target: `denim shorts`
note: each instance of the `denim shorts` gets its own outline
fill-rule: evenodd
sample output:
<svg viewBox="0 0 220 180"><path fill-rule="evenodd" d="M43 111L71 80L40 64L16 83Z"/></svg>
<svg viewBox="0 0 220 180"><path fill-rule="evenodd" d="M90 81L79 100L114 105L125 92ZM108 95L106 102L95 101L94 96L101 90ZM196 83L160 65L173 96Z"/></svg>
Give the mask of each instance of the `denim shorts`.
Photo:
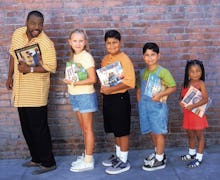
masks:
<svg viewBox="0 0 220 180"><path fill-rule="evenodd" d="M98 110L98 106L97 97L96 93L91 93L93 94L88 94L72 95L70 93L70 102L72 105L73 111L78 111L82 113L93 112L97 111Z"/></svg>
<svg viewBox="0 0 220 180"><path fill-rule="evenodd" d="M168 132L167 128L168 118L168 108L166 103L157 102L153 101L149 97L145 96L145 97L141 99L138 106L139 110L140 126L142 134L150 133L151 132L155 134L165 134Z"/></svg>

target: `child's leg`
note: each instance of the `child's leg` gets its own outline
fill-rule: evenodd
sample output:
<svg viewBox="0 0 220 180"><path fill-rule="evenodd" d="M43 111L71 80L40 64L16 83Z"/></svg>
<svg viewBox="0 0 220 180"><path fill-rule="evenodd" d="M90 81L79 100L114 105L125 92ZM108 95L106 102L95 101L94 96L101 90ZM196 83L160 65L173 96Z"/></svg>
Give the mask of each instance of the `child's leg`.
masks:
<svg viewBox="0 0 220 180"><path fill-rule="evenodd" d="M127 135L128 136L117 137L119 142L120 149L121 153L120 151L120 157L119 157L124 163L127 162L128 153L129 143L129 136Z"/></svg>
<svg viewBox="0 0 220 180"><path fill-rule="evenodd" d="M196 160L197 159L200 161L202 161L203 156L204 144L204 137L203 130L197 130L195 131L198 142L198 148L196 156Z"/></svg>
<svg viewBox="0 0 220 180"><path fill-rule="evenodd" d="M162 161L164 158L165 141L165 136L162 134L152 134L156 141L156 147L155 145L156 149L155 147L156 151L156 158L158 161Z"/></svg>
<svg viewBox="0 0 220 180"><path fill-rule="evenodd" d="M195 149L195 134L194 130L187 130L188 140L190 150L191 149Z"/></svg>
<svg viewBox="0 0 220 180"><path fill-rule="evenodd" d="M152 133L150 133L150 137L154 147L155 152L157 152L157 147L156 149L157 144L156 141L157 143L156 138L156 136Z"/></svg>
<svg viewBox="0 0 220 180"><path fill-rule="evenodd" d="M86 155L93 155L94 145L94 141L95 137L94 139L93 123L93 113L91 112L87 113L81 113L82 119L82 127L83 127L82 129L84 137L84 141L86 153Z"/></svg>

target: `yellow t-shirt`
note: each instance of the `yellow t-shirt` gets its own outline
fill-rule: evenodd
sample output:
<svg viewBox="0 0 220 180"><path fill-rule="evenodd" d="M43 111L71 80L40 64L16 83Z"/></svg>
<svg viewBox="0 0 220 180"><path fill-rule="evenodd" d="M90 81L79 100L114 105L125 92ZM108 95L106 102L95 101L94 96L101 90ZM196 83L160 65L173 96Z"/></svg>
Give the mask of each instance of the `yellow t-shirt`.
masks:
<svg viewBox="0 0 220 180"><path fill-rule="evenodd" d="M28 38L26 34L27 27L22 27L15 30L12 37L11 46L9 52L14 58L14 78L12 95L12 99L15 107L38 107L47 105L48 100L48 96L50 84L50 72L55 73L57 64L56 63L56 54L53 42L49 39L47 35L42 31L38 37L34 38L29 42ZM29 73L23 74L18 71L18 60L15 54L14 50L30 45L34 44L38 43L40 47L42 58L42 65L44 69L48 71L47 73Z"/></svg>
<svg viewBox="0 0 220 180"><path fill-rule="evenodd" d="M88 69L95 66L94 60L91 54L84 50L80 53L78 54L74 54L74 59L72 61L75 63L79 63L86 69ZM75 86L71 85L68 85L68 92L72 95L86 94L90 94L95 92L94 86L92 84L90 85L79 85Z"/></svg>
<svg viewBox="0 0 220 180"><path fill-rule="evenodd" d="M101 67L103 67L118 61L120 62L123 70L123 74L122 74L124 78L122 79L122 83L130 87L119 91L116 91L111 94L113 94L122 93L127 91L127 90L135 87L135 74L133 65L130 59L125 53L122 52L118 54L114 56L113 56L110 54L106 55L103 59L101 65Z"/></svg>

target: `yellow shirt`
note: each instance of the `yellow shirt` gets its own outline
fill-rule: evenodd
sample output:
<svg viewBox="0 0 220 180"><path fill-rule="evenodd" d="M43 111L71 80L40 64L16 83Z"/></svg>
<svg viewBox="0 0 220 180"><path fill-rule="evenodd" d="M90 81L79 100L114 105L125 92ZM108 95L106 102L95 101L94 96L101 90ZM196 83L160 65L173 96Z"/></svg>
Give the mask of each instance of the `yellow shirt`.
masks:
<svg viewBox="0 0 220 180"><path fill-rule="evenodd" d="M48 96L50 84L50 72L55 73L57 64L56 63L56 54L53 42L49 39L47 35L43 32L37 37L29 41L26 32L27 27L22 27L17 29L16 29L12 37L11 46L9 52L13 56L14 60L14 78L12 95L12 99L15 107L38 107L47 105L48 100ZM18 60L15 54L14 50L36 43L38 43L40 47L42 58L42 65L44 69L48 71L47 73L31 73L23 74L18 71Z"/></svg>
<svg viewBox="0 0 220 180"><path fill-rule="evenodd" d="M125 53L122 52L118 54L114 56L113 56L110 54L106 55L103 59L101 65L101 67L103 67L118 61L120 62L123 70L123 76L122 83L128 86L129 86L129 88L123 89L119 91L115 91L115 92L111 94L113 94L126 92L127 90L135 87L135 74L133 65L130 59Z"/></svg>
<svg viewBox="0 0 220 180"><path fill-rule="evenodd" d="M79 54L75 54L74 57L73 62L78 63L79 63L86 69L88 69L92 67L96 67L95 66L94 60L91 54L84 50L80 53ZM79 85L75 86L71 85L68 85L68 92L72 95L86 94L90 94L95 92L94 86L92 85Z"/></svg>

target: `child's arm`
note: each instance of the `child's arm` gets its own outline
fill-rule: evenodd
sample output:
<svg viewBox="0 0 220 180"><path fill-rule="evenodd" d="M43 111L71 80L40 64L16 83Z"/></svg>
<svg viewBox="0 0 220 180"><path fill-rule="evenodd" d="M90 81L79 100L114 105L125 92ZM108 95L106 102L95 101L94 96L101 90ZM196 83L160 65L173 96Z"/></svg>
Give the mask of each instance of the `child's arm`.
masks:
<svg viewBox="0 0 220 180"><path fill-rule="evenodd" d="M168 96L176 91L176 86L172 87L169 87L167 88L163 91L154 95L152 98L153 101L160 101L160 99L164 96Z"/></svg>
<svg viewBox="0 0 220 180"><path fill-rule="evenodd" d="M185 108L189 110L191 110L202 105L206 104L208 101L208 93L204 82L202 81L200 81L200 90L202 95L202 99L196 103L191 105L186 106Z"/></svg>
<svg viewBox="0 0 220 180"><path fill-rule="evenodd" d="M84 80L78 81L73 83L74 86L79 85L90 85L96 83L97 79L95 69L95 67L91 67L87 69L86 69L88 74L88 78Z"/></svg>
<svg viewBox="0 0 220 180"><path fill-rule="evenodd" d="M136 96L137 102L139 102L141 97L141 93L140 88L137 88L136 91Z"/></svg>
<svg viewBox="0 0 220 180"><path fill-rule="evenodd" d="M102 93L106 95L108 95L112 93L113 92L125 89L129 89L132 88L122 83L121 83L115 86L110 87L102 86L101 87L101 93Z"/></svg>

